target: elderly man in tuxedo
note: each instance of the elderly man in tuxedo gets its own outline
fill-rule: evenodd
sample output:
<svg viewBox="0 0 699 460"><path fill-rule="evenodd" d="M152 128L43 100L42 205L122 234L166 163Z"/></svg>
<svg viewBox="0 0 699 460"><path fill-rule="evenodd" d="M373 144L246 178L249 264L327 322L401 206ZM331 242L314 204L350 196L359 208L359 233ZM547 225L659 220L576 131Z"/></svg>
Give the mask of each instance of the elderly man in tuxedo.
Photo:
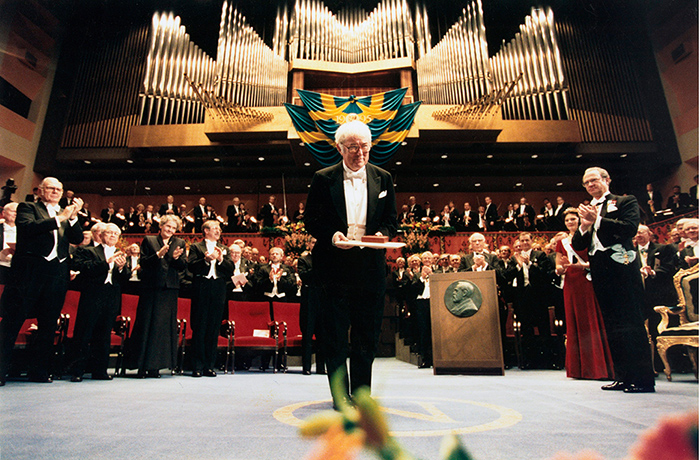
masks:
<svg viewBox="0 0 699 460"><path fill-rule="evenodd" d="M497 259L497 256L488 252L488 245L483 234L479 233L473 233L469 238L470 247L471 251L462 257L459 271L470 271L472 266L474 265L474 255L482 255L485 261L490 267L494 267L495 260Z"/></svg>
<svg viewBox="0 0 699 460"><path fill-rule="evenodd" d="M204 240L190 246L188 261L188 267L193 276L191 319L193 333L192 340L193 355L192 360L193 371L191 377L216 377L215 366L218 335L226 302L226 284L234 272L235 266L230 257L227 247L219 242L221 231L218 221L210 220L203 223L202 228L204 235Z"/></svg>
<svg viewBox="0 0 699 460"><path fill-rule="evenodd" d="M72 382L81 382L89 360L92 358L92 380L112 380L107 371L109 360L110 338L115 319L121 309L121 286L126 283L130 275L129 271L126 267L126 255L115 247L121 233L116 223L103 224L100 237L102 243L76 252L71 264L74 270L80 271L83 282L76 320L73 344L75 360L72 366Z"/></svg>
<svg viewBox="0 0 699 460"><path fill-rule="evenodd" d="M340 163L316 172L313 178L307 201L306 228L317 240L313 254L314 269L318 274L318 290L324 310L326 362L329 377L338 371L345 373L345 384L350 393L332 395L336 405L362 386L370 387L372 365L377 349L383 315L386 271L385 250L358 247L346 248L335 246L338 242L361 239L365 235L394 236L396 231L396 203L392 177L388 172L368 163L372 139L369 127L357 120L343 124L337 131L335 141L342 158ZM351 326L351 352L347 338ZM346 372L348 355L350 362L350 373Z"/></svg>
<svg viewBox="0 0 699 460"><path fill-rule="evenodd" d="M583 185L593 199L589 205L579 205L581 223L571 242L575 250L587 250L590 255L590 269L594 289L604 321L613 362L616 382L602 386L602 390L613 390L631 393L654 392L654 373L644 320L643 303L643 284L641 276L641 265L633 246L633 238L636 234L640 220L639 204L634 196L622 196L611 194L609 190L611 179L607 171L597 166L586 170L583 176Z"/></svg>
<svg viewBox="0 0 699 460"><path fill-rule="evenodd" d="M25 318L36 317L38 328L30 357L29 380L36 382L52 383L49 369L56 326L65 298L69 276L68 258L70 244L79 244L83 239L82 229L78 223L77 214L84 202L79 198L73 198L73 203L65 208L61 208L58 203L63 193L63 184L54 177L46 177L39 186L41 201L36 203L24 202L17 205L17 241L10 272L10 278L2 295L3 319L0 323L0 386L4 385L15 341Z"/></svg>

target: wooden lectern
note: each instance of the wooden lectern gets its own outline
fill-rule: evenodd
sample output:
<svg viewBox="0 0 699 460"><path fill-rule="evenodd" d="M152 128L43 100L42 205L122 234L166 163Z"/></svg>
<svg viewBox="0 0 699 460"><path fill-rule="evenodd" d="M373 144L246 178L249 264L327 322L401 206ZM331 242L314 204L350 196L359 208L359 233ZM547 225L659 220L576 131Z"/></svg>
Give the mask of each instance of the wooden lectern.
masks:
<svg viewBox="0 0 699 460"><path fill-rule="evenodd" d="M490 270L481 272L466 272L435 274L430 275L430 300L434 374L481 374L504 375L504 366L499 317L495 271Z"/></svg>

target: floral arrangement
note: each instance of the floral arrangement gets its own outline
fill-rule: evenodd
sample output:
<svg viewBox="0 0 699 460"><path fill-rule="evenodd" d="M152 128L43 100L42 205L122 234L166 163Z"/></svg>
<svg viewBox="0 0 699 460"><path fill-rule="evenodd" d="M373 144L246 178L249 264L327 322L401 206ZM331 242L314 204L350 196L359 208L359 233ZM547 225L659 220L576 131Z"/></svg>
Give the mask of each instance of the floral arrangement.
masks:
<svg viewBox="0 0 699 460"><path fill-rule="evenodd" d="M284 237L284 246L285 254L296 257L300 256L303 252L307 250L307 244L310 239L310 235L306 233L298 233L294 233L288 234Z"/></svg>
<svg viewBox="0 0 699 460"><path fill-rule="evenodd" d="M360 388L353 397L352 405L346 402L340 404L337 411L326 411L308 419L300 428L300 435L307 437L320 437L306 460L351 460L363 448L373 451L380 460L414 460L413 456L409 453L390 435L387 422L375 400L372 399L367 388ZM698 415L695 410L686 414L671 415L661 418L655 426L642 433L638 440L630 449L626 460L696 460L698 453ZM440 449L440 458L444 460L472 460L473 458L462 445L458 437L450 434L443 439ZM563 452L557 453L551 460L604 460L601 456L593 451L587 450L573 455ZM333 378L333 390L342 388L341 379L336 374Z"/></svg>
<svg viewBox="0 0 699 460"><path fill-rule="evenodd" d="M402 234L403 243L404 241L407 245L403 247L403 254L413 254L425 252L430 250L430 246L428 233L410 232L406 232Z"/></svg>

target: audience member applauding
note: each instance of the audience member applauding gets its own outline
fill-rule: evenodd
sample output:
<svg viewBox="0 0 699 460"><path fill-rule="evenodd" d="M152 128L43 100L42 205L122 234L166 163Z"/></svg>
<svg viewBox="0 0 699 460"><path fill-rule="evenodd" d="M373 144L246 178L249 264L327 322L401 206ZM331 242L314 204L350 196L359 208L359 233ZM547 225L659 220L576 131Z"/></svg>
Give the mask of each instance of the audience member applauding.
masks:
<svg viewBox="0 0 699 460"><path fill-rule="evenodd" d="M147 377L156 378L160 377L159 369L174 368L176 363L177 339L177 302L180 285L180 275L186 268L185 241L173 235L181 226L181 220L175 215L167 215L162 217L159 235L146 236L141 244L141 278L142 287L134 326L127 355L127 369L138 369L138 377L142 378Z"/></svg>
<svg viewBox="0 0 699 460"><path fill-rule="evenodd" d="M88 365L93 380L112 380L108 372L111 331L121 306L121 288L129 278L129 270L125 268L126 262L126 255L116 248L121 232L115 223L102 224L100 236L101 243L76 252L71 264L74 270L80 271L82 280L82 289L75 324L73 347L75 360L71 366L72 382L81 382Z"/></svg>

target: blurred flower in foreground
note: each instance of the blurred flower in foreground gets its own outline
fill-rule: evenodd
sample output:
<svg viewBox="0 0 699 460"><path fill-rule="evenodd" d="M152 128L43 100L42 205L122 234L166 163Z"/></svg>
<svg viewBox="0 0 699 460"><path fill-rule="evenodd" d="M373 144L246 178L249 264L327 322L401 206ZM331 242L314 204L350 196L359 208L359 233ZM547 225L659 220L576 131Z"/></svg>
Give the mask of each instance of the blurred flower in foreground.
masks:
<svg viewBox="0 0 699 460"><path fill-rule="evenodd" d="M386 460L413 460L413 457L406 452L389 433L388 424L377 403L372 399L368 388L361 388L354 393L352 403L339 399L337 411L326 411L316 415L305 421L299 430L302 436L321 436L319 445L306 460L347 459L352 459L360 447L364 446L375 451L380 458ZM345 394L346 392L342 387L344 378L340 373L336 373L332 379L333 394Z"/></svg>
<svg viewBox="0 0 699 460"><path fill-rule="evenodd" d="M662 417L655 426L641 434L638 441L630 450L629 460L696 460L698 456L697 448L698 442L698 413L694 411L686 414L675 414Z"/></svg>

